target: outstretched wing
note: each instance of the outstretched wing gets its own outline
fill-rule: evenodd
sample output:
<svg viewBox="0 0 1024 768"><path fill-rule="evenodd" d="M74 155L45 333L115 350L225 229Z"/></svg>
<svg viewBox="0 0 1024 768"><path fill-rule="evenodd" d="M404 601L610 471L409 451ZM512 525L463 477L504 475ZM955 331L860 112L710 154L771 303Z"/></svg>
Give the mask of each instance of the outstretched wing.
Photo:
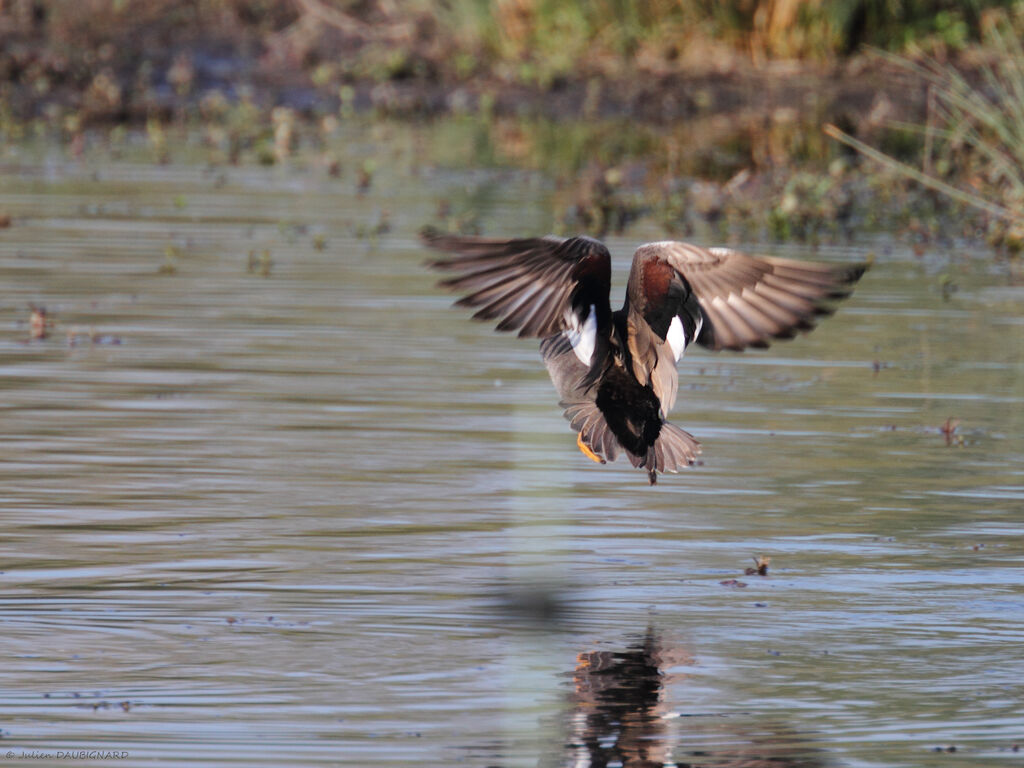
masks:
<svg viewBox="0 0 1024 768"><path fill-rule="evenodd" d="M713 350L741 350L748 347L764 347L773 339L791 338L798 332L813 329L818 317L834 312L831 302L847 297L852 291L852 287L867 269L868 264L834 265L765 256L756 257L726 248L704 248L680 242L661 242L640 246L634 257L633 271L652 261L668 264L683 280L698 302L702 321L696 342Z"/></svg>
<svg viewBox="0 0 1024 768"><path fill-rule="evenodd" d="M610 254L602 242L586 237L564 239L551 236L510 240L451 235L425 229L420 236L431 247L458 255L430 262L431 267L460 274L439 283L444 287L467 294L455 304L479 308L473 317L482 320L501 318L496 330L517 331L520 337L544 338L563 331L582 334L592 314L590 334L610 325Z"/></svg>
<svg viewBox="0 0 1024 768"><path fill-rule="evenodd" d="M676 398L677 376L675 365L688 345L695 342L714 350L767 346L771 339L791 338L798 332L812 329L818 317L833 312L832 302L848 296L854 284L866 270L867 264L839 266L772 257L756 257L726 248L704 248L680 242L669 241L644 244L635 253L627 290L627 332L634 373L640 382L650 382L662 404L663 415L670 410Z"/></svg>

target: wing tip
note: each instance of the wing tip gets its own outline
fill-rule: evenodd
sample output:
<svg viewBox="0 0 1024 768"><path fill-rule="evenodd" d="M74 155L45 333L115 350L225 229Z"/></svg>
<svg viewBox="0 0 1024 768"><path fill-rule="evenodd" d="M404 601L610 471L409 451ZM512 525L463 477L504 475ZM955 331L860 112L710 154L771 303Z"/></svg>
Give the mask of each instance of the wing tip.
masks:
<svg viewBox="0 0 1024 768"><path fill-rule="evenodd" d="M838 266L833 273L841 286L849 286L844 295L837 298L844 298L852 292L854 284L858 282L863 276L872 266L874 262L874 255L872 254L865 261L853 264Z"/></svg>
<svg viewBox="0 0 1024 768"><path fill-rule="evenodd" d="M830 265L808 262L820 269L827 269L827 282L821 286L822 292L816 297L805 297L808 305L800 314L795 322L780 329L776 332L768 332L764 338L750 339L749 335L740 334L728 328L716 333L715 323L707 315L701 333L695 341L713 351L742 351L749 348L765 348L775 341L789 340L816 328L819 319L833 315L837 311L839 303L852 295L855 285L874 263L874 256L870 255L866 260L858 263L839 265Z"/></svg>
<svg viewBox="0 0 1024 768"><path fill-rule="evenodd" d="M435 247L435 243L447 236L447 233L432 225L426 225L420 228L418 233L420 240L431 247Z"/></svg>

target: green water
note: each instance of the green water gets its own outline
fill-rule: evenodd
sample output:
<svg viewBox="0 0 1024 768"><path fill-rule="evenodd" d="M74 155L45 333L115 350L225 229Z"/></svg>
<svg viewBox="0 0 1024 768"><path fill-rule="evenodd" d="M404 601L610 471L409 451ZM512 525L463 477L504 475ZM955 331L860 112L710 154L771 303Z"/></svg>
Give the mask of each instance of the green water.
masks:
<svg viewBox="0 0 1024 768"><path fill-rule="evenodd" d="M119 765L715 765L913 766L1024 763L1024 611L1024 292L987 253L960 245L934 246L921 258L888 237L814 250L760 243L748 247L792 257L844 261L878 257L852 298L809 337L742 355L690 351L680 367L680 397L672 418L704 442L703 465L648 488L644 475L623 463L597 467L577 451L533 343L493 334L435 289L414 233L433 219L441 198L475 206L487 233L534 234L553 228L552 181L535 172L459 168L420 151L430 137L394 144L374 134L347 137L342 178L331 178L311 160L275 167L209 168L185 151L166 166L97 149L75 160L56 146L8 147L0 159L0 209L13 219L0 233L0 526L0 629L4 638L0 733L10 765L61 762L57 750L125 751ZM665 235L643 220L609 242L616 259L616 304L635 244ZM30 340L29 304L44 305L54 325L46 339ZM367 155L380 158L371 188L360 195L351 168ZM755 555L772 558L767 576L743 575ZM960 421L950 446L939 429L949 417ZM959 287L946 302L939 285L944 273Z"/></svg>

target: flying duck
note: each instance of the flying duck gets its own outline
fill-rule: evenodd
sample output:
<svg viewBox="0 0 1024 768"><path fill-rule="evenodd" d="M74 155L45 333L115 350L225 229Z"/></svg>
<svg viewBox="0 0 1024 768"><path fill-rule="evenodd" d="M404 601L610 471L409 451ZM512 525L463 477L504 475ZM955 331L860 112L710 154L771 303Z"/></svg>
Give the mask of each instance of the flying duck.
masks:
<svg viewBox="0 0 1024 768"><path fill-rule="evenodd" d="M672 240L643 244L635 251L622 308L613 312L610 304L611 256L604 243L586 236L563 238L549 236L508 240L447 234L428 228L420 234L426 245L455 255L429 262L430 267L457 274L441 281L440 286L465 294L455 305L478 308L473 319L496 320L498 331L518 331L518 337L541 338L540 350L582 454L596 462L614 461L621 452L655 484L659 472L675 472L694 463L702 448L691 434L665 420L677 397L677 363L692 342L716 351L768 346L770 339L786 339L813 328L818 317L833 312L832 302L847 297L869 264L834 265L747 254L727 248L707 248Z"/></svg>

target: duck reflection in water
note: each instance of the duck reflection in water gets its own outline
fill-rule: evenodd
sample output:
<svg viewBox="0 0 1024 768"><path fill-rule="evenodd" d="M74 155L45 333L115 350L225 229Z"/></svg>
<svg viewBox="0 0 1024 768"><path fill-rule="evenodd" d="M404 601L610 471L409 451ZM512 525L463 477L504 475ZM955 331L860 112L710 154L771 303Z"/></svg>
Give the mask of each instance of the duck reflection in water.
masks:
<svg viewBox="0 0 1024 768"><path fill-rule="evenodd" d="M591 651L579 654L574 674L574 689L566 729L565 752L561 765L571 768L599 768L615 766L626 768L741 768L826 768L823 756L785 728L766 727L764 723L748 721L740 727L732 718L719 718L711 725L708 717L679 716L667 704L666 682L678 683L686 676L677 670L694 662L684 649L664 642L655 631L650 630L623 651Z"/></svg>

